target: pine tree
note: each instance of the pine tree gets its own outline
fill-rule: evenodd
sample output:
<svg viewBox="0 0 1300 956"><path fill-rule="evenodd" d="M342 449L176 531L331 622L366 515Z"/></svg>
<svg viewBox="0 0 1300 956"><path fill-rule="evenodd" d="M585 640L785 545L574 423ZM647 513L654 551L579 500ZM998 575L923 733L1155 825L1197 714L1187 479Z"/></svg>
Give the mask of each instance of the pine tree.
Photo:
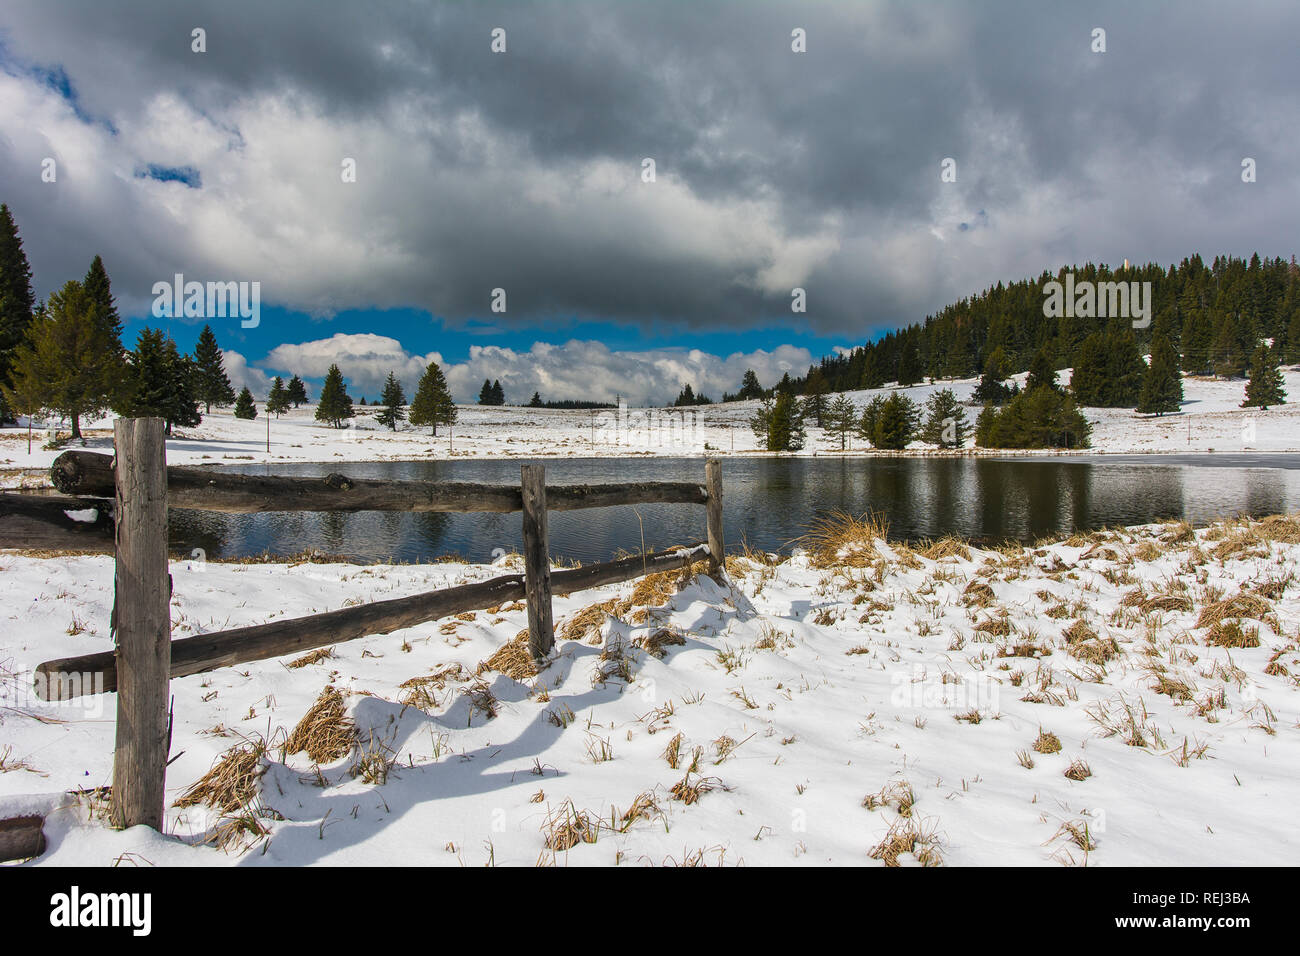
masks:
<svg viewBox="0 0 1300 956"><path fill-rule="evenodd" d="M981 447L1008 448L1082 448L1089 446L1090 425L1078 409L1072 397L1050 387L1041 386L1031 389L1027 388L1014 398L1000 411L987 406L976 423L976 444Z"/></svg>
<svg viewBox="0 0 1300 956"><path fill-rule="evenodd" d="M963 448L970 434L970 425L963 408L950 389L942 389L932 394L926 404L926 419L920 435L922 441L944 448Z"/></svg>
<svg viewBox="0 0 1300 956"><path fill-rule="evenodd" d="M7 205L0 204L0 386L14 383L11 374L16 358L16 351L25 341L34 319L34 298L31 285L32 273L15 223ZM0 425L12 420L1 391L0 391Z"/></svg>
<svg viewBox="0 0 1300 956"><path fill-rule="evenodd" d="M1256 349L1251 359L1250 375L1245 391L1245 399L1240 407L1256 407L1266 410L1271 406L1285 404L1286 398L1282 374L1275 354L1266 345L1260 344Z"/></svg>
<svg viewBox="0 0 1300 956"><path fill-rule="evenodd" d="M83 285L95 306L96 320L102 324L110 339L119 351L123 351L121 338L122 330L122 322L111 289L111 283L100 256L96 254L83 281Z"/></svg>
<svg viewBox="0 0 1300 956"><path fill-rule="evenodd" d="M376 416L376 421L381 425L387 426L395 432L398 424L406 419L406 415L404 409L406 398L400 382L390 370L378 404L383 408Z"/></svg>
<svg viewBox="0 0 1300 956"><path fill-rule="evenodd" d="M291 403L288 392L281 377L275 376L265 406L266 414L273 414L278 418L290 408Z"/></svg>
<svg viewBox="0 0 1300 956"><path fill-rule="evenodd" d="M1024 392L1031 392L1040 387L1046 387L1054 391L1060 391L1055 364L1048 350L1045 346L1037 351L1030 365Z"/></svg>
<svg viewBox="0 0 1300 956"><path fill-rule="evenodd" d="M535 391L533 396L529 403L529 408L539 408L544 407L539 392Z"/></svg>
<svg viewBox="0 0 1300 956"><path fill-rule="evenodd" d="M97 416L108 409L122 382L123 366L121 356L113 350L103 327L95 319L94 304L79 282L70 281L51 295L44 308L37 311L26 340L14 351L9 371L14 395L41 396L50 409L70 419L73 439L81 439L80 421L83 416Z"/></svg>
<svg viewBox="0 0 1300 956"><path fill-rule="evenodd" d="M490 380L485 379L478 398L478 404L485 406L494 404L494 393Z"/></svg>
<svg viewBox="0 0 1300 956"><path fill-rule="evenodd" d="M876 431L885 399L882 395L875 395L863 408L860 414L857 425L857 434L859 438L874 445L876 438Z"/></svg>
<svg viewBox="0 0 1300 956"><path fill-rule="evenodd" d="M813 369L807 378L804 393L806 397L803 406L805 418L813 418L818 428L826 428L825 419L829 404L826 394L827 390L825 378L819 369Z"/></svg>
<svg viewBox="0 0 1300 956"><path fill-rule="evenodd" d="M695 395L690 383L684 385L678 397L674 403L674 407L679 407L692 406L696 404Z"/></svg>
<svg viewBox="0 0 1300 956"><path fill-rule="evenodd" d="M308 396L307 389L304 383L296 373L291 379L287 386L287 396L292 403L294 408L298 407L302 404L308 402Z"/></svg>
<svg viewBox="0 0 1300 956"><path fill-rule="evenodd" d="M343 428L345 420L355 417L352 402L346 391L343 378L337 364L332 364L326 374L315 415L316 420L328 423L336 428Z"/></svg>
<svg viewBox="0 0 1300 956"><path fill-rule="evenodd" d="M209 325L205 325L196 342L194 356L197 368L196 389L200 401L204 403L207 412L210 413L213 404L220 406L228 405L235 400L235 394L224 367L224 356Z"/></svg>
<svg viewBox="0 0 1300 956"><path fill-rule="evenodd" d="M1179 358L1167 336L1163 334L1157 334L1153 336L1150 362L1144 377L1137 407L1138 413L1161 415L1179 410L1183 396L1182 380L1179 370Z"/></svg>
<svg viewBox="0 0 1300 956"><path fill-rule="evenodd" d="M899 387L908 387L921 381L923 374L923 369L917 345L909 339L902 349L898 365L897 380Z"/></svg>
<svg viewBox="0 0 1300 956"><path fill-rule="evenodd" d="M749 400L762 399L766 393L762 387L755 372L751 369L747 369L743 376L740 389L736 397L740 400Z"/></svg>
<svg viewBox="0 0 1300 956"><path fill-rule="evenodd" d="M1003 383L1010 375L1010 363L1003 348L999 345L990 353L980 382L974 391L973 396L976 401L996 405L1002 405L1013 396L1014 390Z"/></svg>
<svg viewBox="0 0 1300 956"><path fill-rule="evenodd" d="M234 416L237 419L248 420L254 420L257 416L257 409L252 394L248 388L244 387L240 392L235 402L234 411Z"/></svg>
<svg viewBox="0 0 1300 956"><path fill-rule="evenodd" d="M416 393L410 409L409 420L413 426L422 427L427 425L432 427L432 434L436 436L438 424L454 424L457 418L458 411L453 401L443 373L438 364L431 362L426 368L417 387ZM535 395L539 403L541 399Z"/></svg>
<svg viewBox="0 0 1300 956"><path fill-rule="evenodd" d="M915 437L920 414L917 404L900 392L894 390L880 405L875 416L872 439L873 444L879 449L903 450Z"/></svg>
<svg viewBox="0 0 1300 956"><path fill-rule="evenodd" d="M499 380L495 380L492 386L492 399L491 404L502 407L505 403L505 398L503 389Z"/></svg>
<svg viewBox="0 0 1300 956"><path fill-rule="evenodd" d="M115 406L120 413L133 417L161 417L165 423L165 434L172 435L174 426L192 427L201 421L198 406L198 368L191 358L180 354L174 341L161 329L145 328L139 333L135 349L128 354L125 384Z"/></svg>
<svg viewBox="0 0 1300 956"><path fill-rule="evenodd" d="M1093 333L1083 340L1075 359L1070 384L1070 391L1079 405L1091 407L1104 407L1110 405L1107 399L1108 385L1108 355L1105 336L1101 333Z"/></svg>
<svg viewBox="0 0 1300 956"><path fill-rule="evenodd" d="M774 402L764 402L750 421L751 427L767 451L794 451L803 448L806 435L797 400L790 394L778 392Z"/></svg>
<svg viewBox="0 0 1300 956"><path fill-rule="evenodd" d="M859 418L854 403L841 393L836 399L831 402L825 416L826 428L831 435L839 438L840 450L846 450L848 436L854 432Z"/></svg>

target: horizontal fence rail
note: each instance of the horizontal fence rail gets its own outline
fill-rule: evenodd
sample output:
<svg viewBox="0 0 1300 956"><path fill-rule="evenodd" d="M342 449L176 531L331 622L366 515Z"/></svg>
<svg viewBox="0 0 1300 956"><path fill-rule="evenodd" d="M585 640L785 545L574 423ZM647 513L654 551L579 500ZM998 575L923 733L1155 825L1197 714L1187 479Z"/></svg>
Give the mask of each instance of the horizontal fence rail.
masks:
<svg viewBox="0 0 1300 956"><path fill-rule="evenodd" d="M352 478L337 474L315 477L264 476L225 472L190 466L172 466L167 469L168 505L173 508L234 513L301 511L357 512L362 511L472 512L510 513L523 510L523 496L520 487L457 482L403 481ZM546 491L547 510L556 511L650 503L707 504L709 495L703 482L643 482L639 483L549 486ZM52 465L49 473L54 486L65 495L111 496L115 482L112 456L99 453L72 451L61 454Z"/></svg>
<svg viewBox="0 0 1300 956"><path fill-rule="evenodd" d="M115 531L112 500L77 498L65 496L0 492L0 547L42 550L69 550L113 553Z"/></svg>
<svg viewBox="0 0 1300 956"><path fill-rule="evenodd" d="M170 678L179 678L245 662L273 658L391 632L471 610L480 610L526 597L524 575L513 574L484 581L302 617L172 640ZM653 554L637 556L579 568L550 572L551 593L563 595L629 580L648 574L680 569L709 557L709 545L702 543ZM68 700L91 693L112 692L117 689L116 653L107 651L46 662L37 667L35 689L40 700Z"/></svg>

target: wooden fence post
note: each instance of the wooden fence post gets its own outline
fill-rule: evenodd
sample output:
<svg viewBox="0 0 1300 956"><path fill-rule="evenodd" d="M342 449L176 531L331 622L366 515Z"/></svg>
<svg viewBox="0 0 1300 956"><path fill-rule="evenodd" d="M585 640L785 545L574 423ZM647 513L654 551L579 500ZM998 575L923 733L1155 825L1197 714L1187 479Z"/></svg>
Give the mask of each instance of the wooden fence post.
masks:
<svg viewBox="0 0 1300 956"><path fill-rule="evenodd" d="M522 515L522 532L525 567L525 587L531 655L539 664L554 646L545 477L545 466L524 464L521 469Z"/></svg>
<svg viewBox="0 0 1300 956"><path fill-rule="evenodd" d="M167 485L163 421L158 418L117 419L114 428L116 460L116 547L113 622L116 646L118 702L110 819L117 828L144 824L161 831L164 817L165 771L168 755L168 698L170 667L170 584L167 554Z"/></svg>
<svg viewBox="0 0 1300 956"><path fill-rule="evenodd" d="M720 459L709 459L706 463L706 489L708 493L707 512L707 537L710 553L710 572L718 572L724 565L724 544L722 518L722 484Z"/></svg>

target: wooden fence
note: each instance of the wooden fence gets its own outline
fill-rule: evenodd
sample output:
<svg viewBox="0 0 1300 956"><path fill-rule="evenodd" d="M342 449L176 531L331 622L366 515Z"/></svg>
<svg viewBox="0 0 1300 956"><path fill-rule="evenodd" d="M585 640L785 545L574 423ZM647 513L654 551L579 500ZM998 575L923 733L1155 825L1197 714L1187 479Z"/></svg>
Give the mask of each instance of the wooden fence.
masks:
<svg viewBox="0 0 1300 956"><path fill-rule="evenodd" d="M232 474L191 467L167 467L161 419L118 419L114 431L116 457L81 451L64 452L51 466L51 479L59 495L0 494L0 547L112 552L116 558L112 630L117 650L44 662L35 671L35 691L42 700L67 700L87 693L118 692L117 730L110 817L117 826L148 825L161 830L170 728L168 679L391 632L454 614L525 599L531 653L540 663L554 648L552 597L707 561L713 573L723 564L721 465L715 458L706 462L704 482L655 482L547 487L543 464L523 464L519 488L451 482L365 480L332 474L320 479ZM169 507L242 514L277 511L365 511L522 512L524 573L298 618L170 640L167 514ZM547 512L643 503L686 503L706 506L707 541L662 552L558 571L550 570Z"/></svg>

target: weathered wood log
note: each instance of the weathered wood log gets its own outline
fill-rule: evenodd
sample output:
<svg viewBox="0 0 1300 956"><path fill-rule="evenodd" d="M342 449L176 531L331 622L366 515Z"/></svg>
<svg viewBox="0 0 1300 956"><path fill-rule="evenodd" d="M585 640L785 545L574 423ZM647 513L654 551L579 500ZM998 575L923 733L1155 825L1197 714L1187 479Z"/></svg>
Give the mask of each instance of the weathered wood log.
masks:
<svg viewBox="0 0 1300 956"><path fill-rule="evenodd" d="M554 647L554 637L547 511L547 490L545 482L545 466L540 464L526 464L521 466L521 487L523 511L521 524L525 570L525 583L530 653L535 661L541 662Z"/></svg>
<svg viewBox="0 0 1300 956"><path fill-rule="evenodd" d="M114 546L113 504L110 500L0 492L0 548L89 551L112 554ZM69 516L68 512L85 512L96 511L93 521L79 520Z"/></svg>
<svg viewBox="0 0 1300 956"><path fill-rule="evenodd" d="M171 665L170 592L167 546L167 484L163 420L159 418L124 418L114 422L114 439L118 465L116 472L116 545L113 624L117 646L118 693L115 748L110 819L121 829L143 824L161 831L165 804L165 772L168 750L168 690Z"/></svg>
<svg viewBox="0 0 1300 956"><path fill-rule="evenodd" d="M460 586L297 618L194 636L171 642L171 677L178 678L244 662L274 658L378 634L387 633L470 610L478 610L525 598L524 577L518 573ZM578 568L551 572L552 593L563 595L636 578L646 574L679 569L708 556L706 544L696 544L673 550ZM65 700L95 692L114 692L117 688L116 655L110 651L44 662L36 668L35 691L42 700Z"/></svg>
<svg viewBox="0 0 1300 956"><path fill-rule="evenodd" d="M703 543L699 543L654 554L636 555L615 561L550 572L551 594L562 596L597 587L631 580L645 575L680 569L708 557L708 546Z"/></svg>
<svg viewBox="0 0 1300 956"><path fill-rule="evenodd" d="M21 860L39 856L45 850L45 841L42 830L44 818L34 813L0 820L0 862Z"/></svg>
<svg viewBox="0 0 1300 956"><path fill-rule="evenodd" d="M724 563L723 512L721 464L718 459L709 459L706 463L706 487L708 495L707 510L707 536L710 552L710 571L716 573L722 568Z"/></svg>
<svg viewBox="0 0 1300 956"><path fill-rule="evenodd" d="M352 478L333 473L322 478L251 475L186 466L173 466L167 470L170 507L232 513L288 511L327 511L514 512L523 510L520 488L460 482L398 481ZM643 482L639 483L563 486L549 489L548 510L561 511L632 504L665 503L705 504L708 498L703 484L687 482ZM112 457L95 452L67 451L56 458L49 472L56 489L67 495L108 495L114 486Z"/></svg>

